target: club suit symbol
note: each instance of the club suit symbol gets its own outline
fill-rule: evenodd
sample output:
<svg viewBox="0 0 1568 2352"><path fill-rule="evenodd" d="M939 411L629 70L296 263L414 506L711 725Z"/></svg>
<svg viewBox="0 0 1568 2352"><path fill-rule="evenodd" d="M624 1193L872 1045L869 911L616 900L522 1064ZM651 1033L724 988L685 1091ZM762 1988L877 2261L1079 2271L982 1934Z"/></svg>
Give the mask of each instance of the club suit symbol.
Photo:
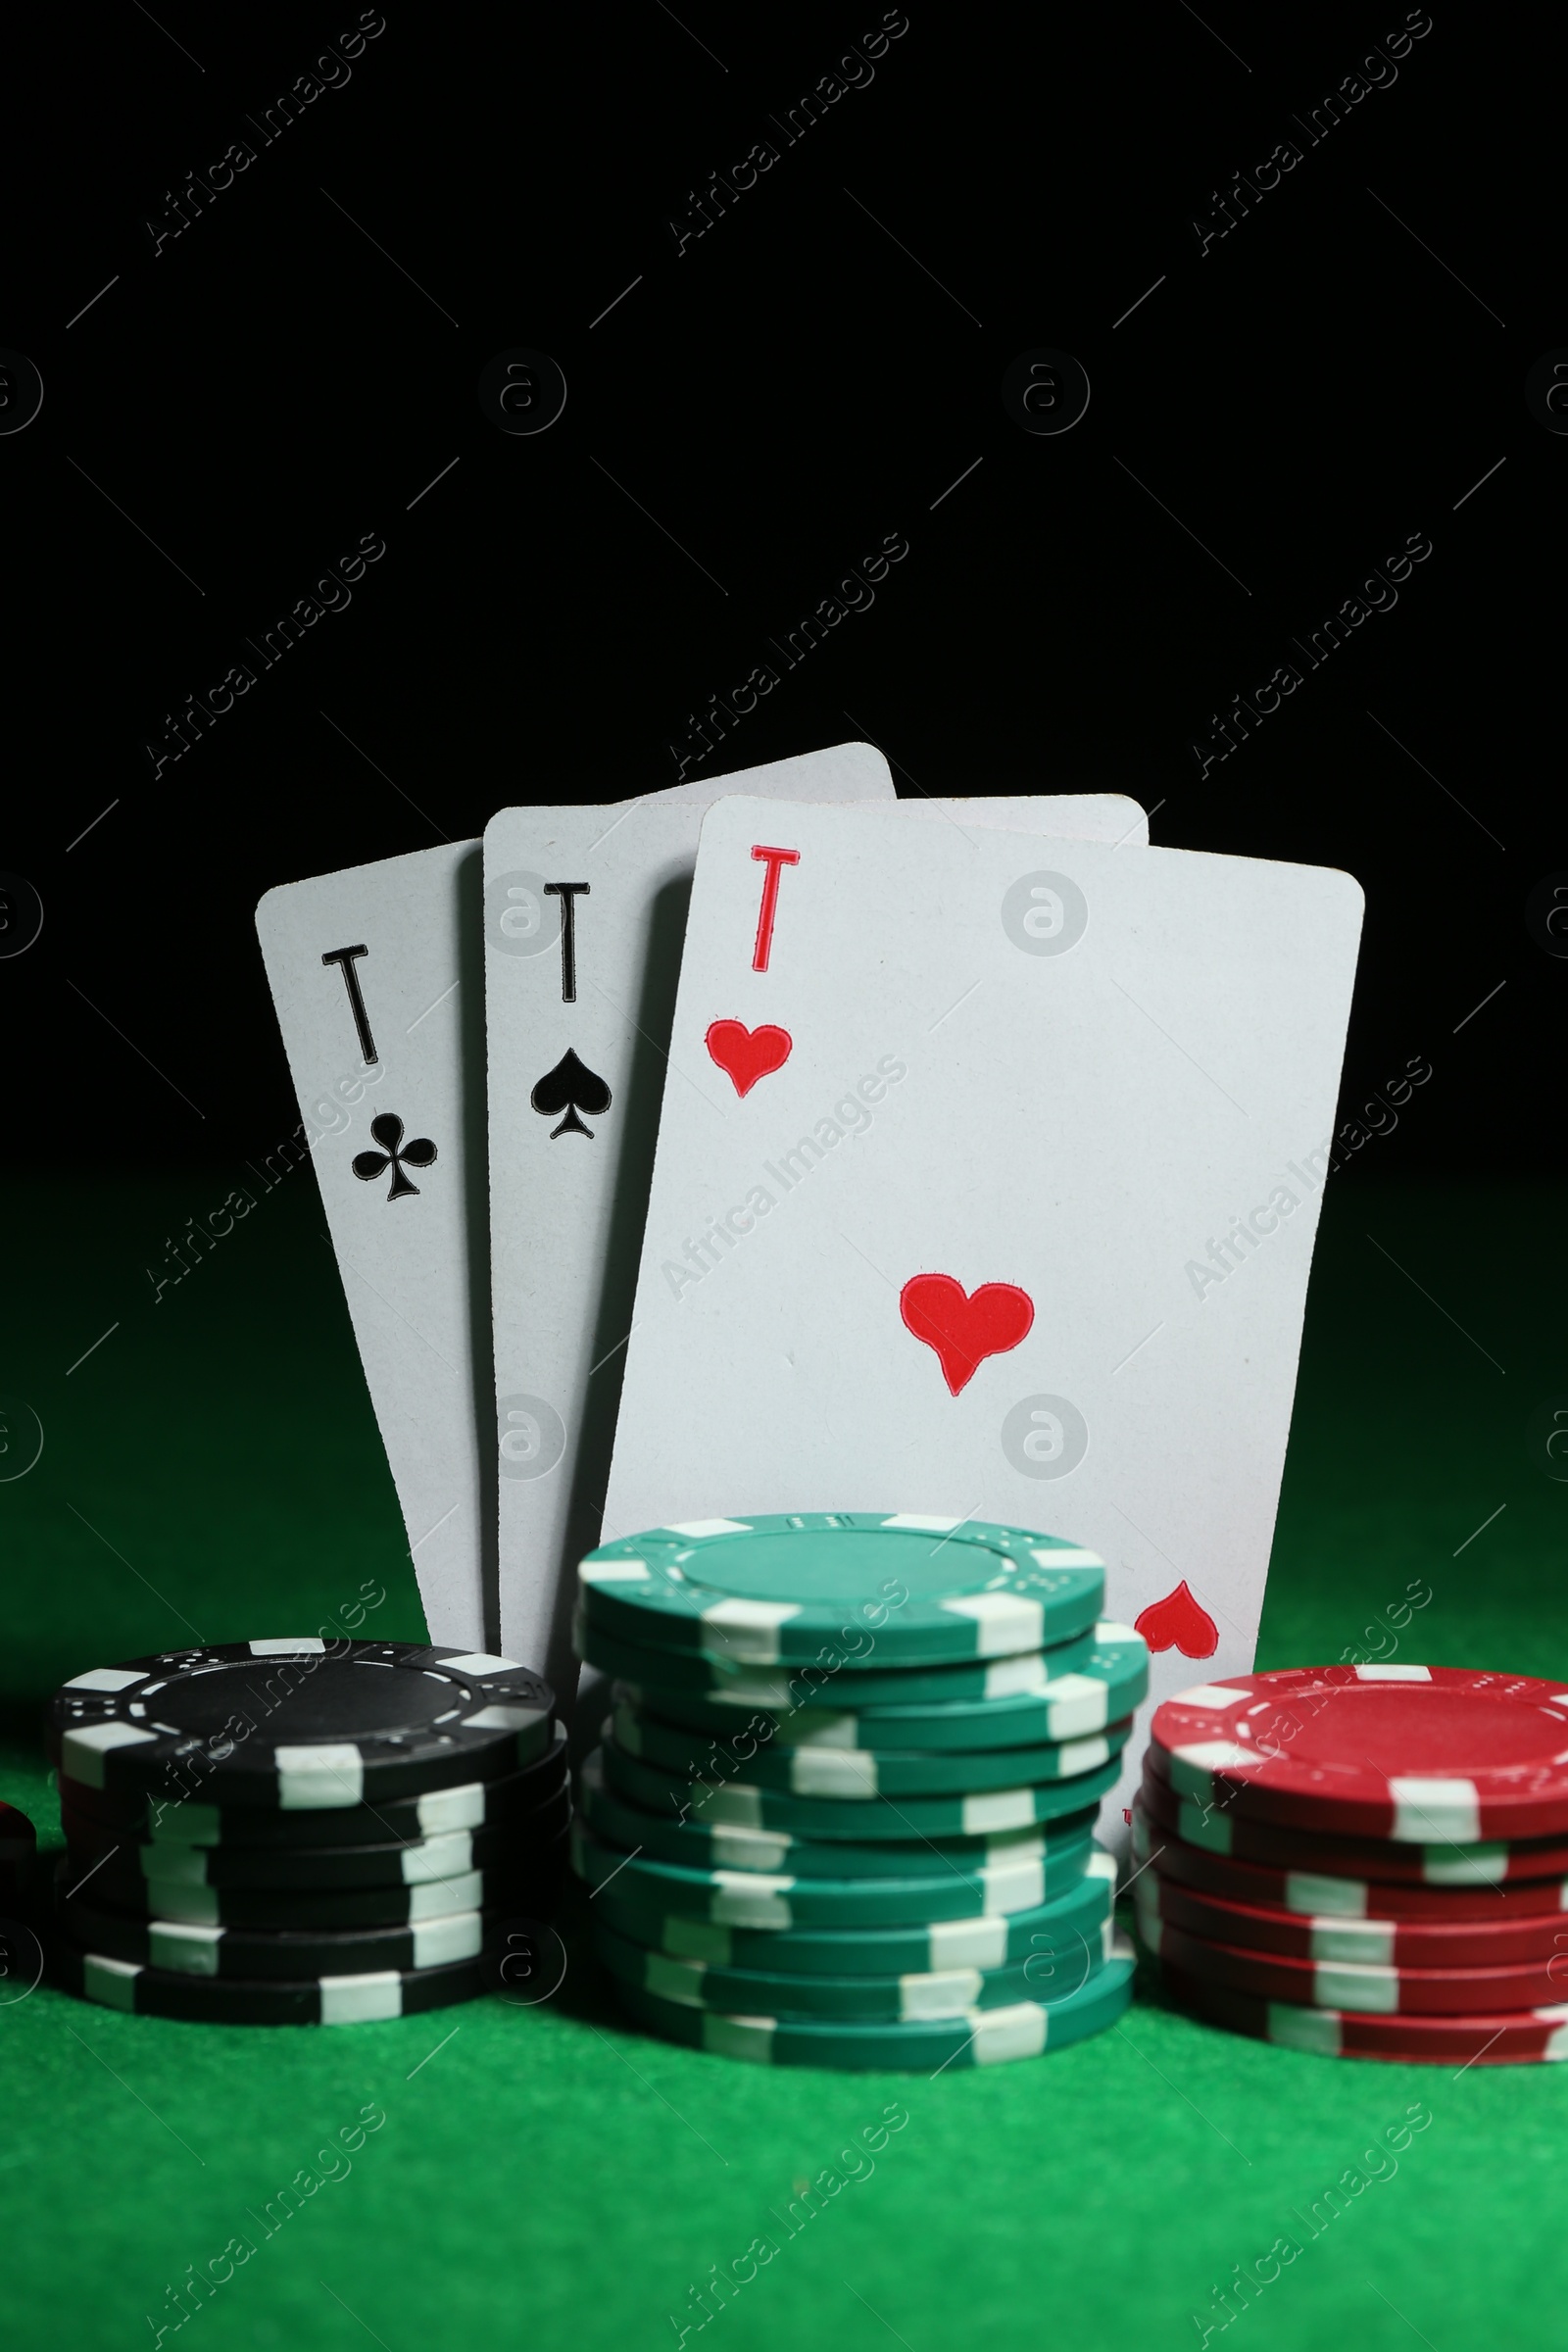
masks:
<svg viewBox="0 0 1568 2352"><path fill-rule="evenodd" d="M988 1356L1012 1350L1027 1337L1034 1320L1034 1304L1028 1294L1013 1284L999 1282L982 1284L969 1296L956 1279L944 1273L922 1273L906 1282L900 1296L901 1315L910 1334L936 1351L950 1393L956 1398Z"/></svg>
<svg viewBox="0 0 1568 2352"><path fill-rule="evenodd" d="M370 1134L382 1150L358 1153L351 1162L354 1174L364 1182L372 1182L390 1167L394 1178L385 1199L389 1200L418 1194L420 1189L406 1175L407 1164L423 1169L435 1163L438 1150L432 1141L420 1138L403 1144L404 1122L397 1114L382 1112L370 1121Z"/></svg>
<svg viewBox="0 0 1568 2352"><path fill-rule="evenodd" d="M612 1106L612 1091L605 1081L582 1062L573 1050L568 1049L557 1064L535 1084L529 1100L535 1112L550 1117L565 1114L552 1131L550 1141L569 1132L593 1141L594 1131L586 1126L579 1112L601 1117Z"/></svg>

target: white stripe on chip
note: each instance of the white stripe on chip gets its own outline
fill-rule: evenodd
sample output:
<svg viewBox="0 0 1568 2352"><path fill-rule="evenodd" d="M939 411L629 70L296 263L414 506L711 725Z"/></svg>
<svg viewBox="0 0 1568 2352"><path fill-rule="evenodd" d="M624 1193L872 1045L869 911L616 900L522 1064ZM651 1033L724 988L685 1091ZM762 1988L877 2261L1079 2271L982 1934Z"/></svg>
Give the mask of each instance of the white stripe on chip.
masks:
<svg viewBox="0 0 1568 2352"><path fill-rule="evenodd" d="M698 1613L706 1633L710 1637L718 1654L748 1665L771 1665L781 1662L777 1628L800 1614L800 1604L767 1602L739 1598L730 1598L708 1605Z"/></svg>
<svg viewBox="0 0 1568 2352"><path fill-rule="evenodd" d="M731 2017L705 2011L703 2018L703 2047L708 2051L753 2062L771 2063L775 2020L767 2018Z"/></svg>
<svg viewBox="0 0 1568 2352"><path fill-rule="evenodd" d="M352 1742L281 1744L273 1749L280 1810L321 1810L361 1803L364 1796L364 1763L358 1746Z"/></svg>
<svg viewBox="0 0 1568 2352"><path fill-rule="evenodd" d="M1042 1648L1044 1642L1045 1620L1043 1604L1025 1594L1003 1592L946 1597L939 1604L945 1612L972 1621L976 1630L975 1655L983 1657Z"/></svg>
<svg viewBox="0 0 1568 2352"><path fill-rule="evenodd" d="M1310 2054L1337 2056L1343 2055L1343 2027L1339 2013L1331 2009L1315 2009L1302 2004L1268 2002L1267 2007L1267 2038L1275 2044Z"/></svg>
<svg viewBox="0 0 1568 2352"><path fill-rule="evenodd" d="M406 1842L400 1850L400 1869L404 1884L412 1886L450 1880L473 1870L471 1834L466 1831L456 1831L422 1840Z"/></svg>
<svg viewBox="0 0 1568 2352"><path fill-rule="evenodd" d="M974 2030L970 2049L976 2066L1003 2063L1043 2052L1048 2042L1048 2011L1037 2004L1026 2002L969 2014Z"/></svg>
<svg viewBox="0 0 1568 2352"><path fill-rule="evenodd" d="M140 1964L126 1962L100 1955L83 1955L83 1987L86 1997L100 2004L129 2012L135 2009L135 1981L142 1972Z"/></svg>
<svg viewBox="0 0 1568 2352"><path fill-rule="evenodd" d="M983 1979L978 1969L962 1968L940 1973L906 1975L900 1979L900 2015L902 2022L922 2022L960 2017L975 2006L983 1989Z"/></svg>
<svg viewBox="0 0 1568 2352"><path fill-rule="evenodd" d="M995 1865L986 1864L978 1874L984 1886L987 1913L1009 1914L1021 1910L1038 1908L1046 1900L1046 1872L1044 1858L1036 1857Z"/></svg>
<svg viewBox="0 0 1568 2352"><path fill-rule="evenodd" d="M320 2022L326 2026L396 2018L402 2014L401 1980L396 1970L319 1979Z"/></svg>
<svg viewBox="0 0 1568 2352"><path fill-rule="evenodd" d="M74 1728L65 1734L62 1742L61 1769L65 1776L94 1789L105 1788L105 1757L108 1751L124 1745L145 1743L158 1736L133 1725L106 1722Z"/></svg>
<svg viewBox="0 0 1568 2352"><path fill-rule="evenodd" d="M482 1825L486 1817L487 1799L484 1784L472 1783L442 1790L429 1791L415 1801L421 1836L434 1836L461 1829L471 1829Z"/></svg>
<svg viewBox="0 0 1568 2352"><path fill-rule="evenodd" d="M226 1931L221 1926L155 1920L147 1923L149 1964L162 1970L214 1979L219 1974L219 1946Z"/></svg>
<svg viewBox="0 0 1568 2352"><path fill-rule="evenodd" d="M871 1751L831 1747L821 1748L808 1746L791 1749L790 1786L794 1793L808 1797L843 1798L871 1797L878 1795L877 1758Z"/></svg>
<svg viewBox="0 0 1568 2352"><path fill-rule="evenodd" d="M453 1963L477 1956L481 1948L483 1924L478 1911L443 1915L417 1924L413 1931L413 1965L416 1969Z"/></svg>
<svg viewBox="0 0 1568 2352"><path fill-rule="evenodd" d="M647 1990L662 1998L687 2006L701 2006L703 1985L707 1973L707 1965L699 1961L677 1958L649 1949L644 1955L643 1982Z"/></svg>
<svg viewBox="0 0 1568 2352"><path fill-rule="evenodd" d="M1328 1915L1344 1918L1364 1918L1368 1908L1369 1887L1366 1882L1314 1874L1288 1872L1285 1878L1284 1906L1294 1912L1312 1915L1315 1923Z"/></svg>
<svg viewBox="0 0 1568 2352"><path fill-rule="evenodd" d="M484 1899L483 1873L473 1871L439 1881L412 1886L408 1891L407 1919L411 1926L457 1913L478 1911Z"/></svg>
<svg viewBox="0 0 1568 2352"><path fill-rule="evenodd" d="M1362 2014L1397 2014L1399 2006L1399 1973L1396 1968L1356 1967L1331 1963L1316 1963L1313 1970L1313 2004L1333 2010L1348 2010Z"/></svg>
<svg viewBox="0 0 1568 2352"><path fill-rule="evenodd" d="M927 1933L928 1952L933 1968L952 1969L962 1966L980 1970L995 1968L1007 1964L1008 1921L1004 1915L989 1915L932 1923Z"/></svg>
<svg viewBox="0 0 1568 2352"><path fill-rule="evenodd" d="M770 1878L760 1874L732 1873L716 1870L711 1873L713 1883L709 1904L710 1920L725 1926L747 1928L787 1929L795 1924L787 1893L795 1884L794 1878Z"/></svg>
<svg viewBox="0 0 1568 2352"><path fill-rule="evenodd" d="M1390 1778L1389 1788L1396 1816L1388 1835L1395 1840L1409 1842L1473 1842L1481 1838L1480 1794L1472 1780L1412 1776Z"/></svg>
<svg viewBox="0 0 1568 2352"><path fill-rule="evenodd" d="M962 1797L960 1818L962 1836L987 1835L1031 1825L1034 1819L1034 1792L1030 1786L1016 1788L973 1793Z"/></svg>
<svg viewBox="0 0 1568 2352"><path fill-rule="evenodd" d="M1316 1962L1361 1963L1381 1967L1394 1967L1397 1929L1394 1920L1354 1919L1318 1915L1309 1918L1310 1957ZM1341 2007L1352 2005L1337 2000L1330 2005Z"/></svg>

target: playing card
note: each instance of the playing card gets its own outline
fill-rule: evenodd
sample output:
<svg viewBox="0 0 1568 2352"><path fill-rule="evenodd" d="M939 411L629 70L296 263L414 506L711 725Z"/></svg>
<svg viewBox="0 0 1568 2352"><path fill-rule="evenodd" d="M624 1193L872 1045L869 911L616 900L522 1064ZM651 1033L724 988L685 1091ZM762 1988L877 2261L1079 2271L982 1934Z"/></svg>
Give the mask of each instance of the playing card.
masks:
<svg viewBox="0 0 1568 2352"><path fill-rule="evenodd" d="M1307 1278L1352 985L1363 896L1341 872L1157 849L1139 852L906 822L879 811L763 808L735 798L708 816L697 864L605 1521L607 1539L669 1521L795 1510L899 1511L1035 1527L1091 1545L1108 1560L1107 1614L1149 1626L1155 1693L1250 1667L1287 1438Z"/></svg>
<svg viewBox="0 0 1568 2352"><path fill-rule="evenodd" d="M402 1509L431 1640L483 1651L494 1579L493 1507L485 1508L491 1454L481 1441L490 1396L480 998L476 963L480 925L480 845L464 841L272 889L257 908L259 937L363 1364Z"/></svg>
<svg viewBox="0 0 1568 2352"><path fill-rule="evenodd" d="M717 1114L728 1089L715 1069L666 1061L686 903L704 810L662 799L604 808L516 808L498 812L485 832L486 981L492 1272L499 1455L501 1642L507 1654L541 1659L558 1693L569 1694L571 1569L598 1540L662 1093L693 1086ZM968 843L989 827L1074 832L1130 846L1147 840L1147 821L1137 804L1114 794L1048 799L900 802L899 814ZM760 772L822 800L822 755ZM741 777L714 780L718 793L750 782Z"/></svg>
<svg viewBox="0 0 1568 2352"><path fill-rule="evenodd" d="M484 1114L482 849L468 840L284 886L268 893L257 911L258 932L368 1383L402 1509L431 1640L481 1650L498 1641L495 1472ZM785 792L809 773L822 800L893 793L885 761L868 747L854 747L745 773L748 791ZM653 795L651 805L707 806L724 778Z"/></svg>

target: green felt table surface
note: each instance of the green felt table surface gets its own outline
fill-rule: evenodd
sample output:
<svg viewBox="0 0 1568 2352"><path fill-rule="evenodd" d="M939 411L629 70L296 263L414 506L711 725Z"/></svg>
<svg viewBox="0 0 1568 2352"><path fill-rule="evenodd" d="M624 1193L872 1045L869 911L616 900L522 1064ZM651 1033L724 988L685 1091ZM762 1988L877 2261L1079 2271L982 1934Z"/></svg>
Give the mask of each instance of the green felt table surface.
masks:
<svg viewBox="0 0 1568 2352"><path fill-rule="evenodd" d="M166 2292L239 2239L255 2248L185 2324L206 2346L444 2352L523 2343L533 2352L727 2342L760 2351L1059 2347L1136 2352L1231 2335L1249 2347L1560 2344L1568 2068L1456 2069L1324 2061L1227 2036L1169 2012L1151 1969L1119 2029L1041 2061L936 2077L767 2071L652 2041L622 2021L569 1909L565 1986L531 2009L489 1998L438 2016L338 2030L204 2028L123 2016L45 1990L0 2002L1 2310L6 2343L87 2352L150 2344L177 2315ZM11 1186L3 1389L40 1415L45 1449L27 1475L0 1483L0 1788L58 1842L58 1820L37 1740L37 1701L68 1672L182 1642L316 1629L367 1585L386 1594L367 1623L392 1637L422 1633L416 1590L309 1171L296 1172L156 1306L145 1267L164 1265L164 1238L221 1200L228 1182L200 1177ZM1567 1494L1530 1456L1530 1415L1568 1382L1558 1338L1566 1245L1554 1192L1522 1186L1396 1188L1357 1171L1329 1191L1258 1662L1337 1659L1414 1579L1432 1590L1397 1655L1568 1675ZM705 2325L693 2293L737 2260L745 2281ZM1245 2290L1227 2328L1213 2291L1259 2262L1270 2282ZM366 2114L383 2119L352 2153L320 2155Z"/></svg>

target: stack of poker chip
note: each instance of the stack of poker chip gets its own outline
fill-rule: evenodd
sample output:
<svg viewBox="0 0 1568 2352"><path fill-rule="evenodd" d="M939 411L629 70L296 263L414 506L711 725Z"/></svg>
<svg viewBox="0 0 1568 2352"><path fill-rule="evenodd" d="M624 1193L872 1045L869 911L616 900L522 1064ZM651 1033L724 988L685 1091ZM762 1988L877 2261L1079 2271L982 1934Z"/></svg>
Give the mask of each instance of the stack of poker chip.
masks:
<svg viewBox="0 0 1568 2352"><path fill-rule="evenodd" d="M545 1917L564 1883L569 1806L564 1735L554 1723L552 1692L537 1675L499 1657L404 1642L279 1639L179 1650L79 1674L56 1692L49 1725L68 1850L55 1886L53 1973L66 1989L122 2010L208 2022L339 2024L410 2014L466 1999L487 1988L486 1956L505 1921Z"/></svg>
<svg viewBox="0 0 1568 2352"><path fill-rule="evenodd" d="M1104 1564L1080 1546L1012 1528L913 1515L802 1514L668 1526L601 1548L582 1563L577 1640L583 1657L614 1679L603 1744L582 1768L572 1860L590 1889L596 1947L632 2018L666 2037L752 2062L854 2069L982 2065L1039 2054L1108 2028L1130 2000L1131 1949L1113 1931L1114 1866L1092 1833L1148 1681L1147 1649L1132 1630L1101 1621Z"/></svg>
<svg viewBox="0 0 1568 2352"><path fill-rule="evenodd" d="M1139 1930L1179 2001L1209 2022L1298 2050L1326 2055L1484 2065L1568 2059L1568 1684L1446 1668L1345 1665L1236 1677L1187 1691L1156 1709L1132 1823Z"/></svg>

